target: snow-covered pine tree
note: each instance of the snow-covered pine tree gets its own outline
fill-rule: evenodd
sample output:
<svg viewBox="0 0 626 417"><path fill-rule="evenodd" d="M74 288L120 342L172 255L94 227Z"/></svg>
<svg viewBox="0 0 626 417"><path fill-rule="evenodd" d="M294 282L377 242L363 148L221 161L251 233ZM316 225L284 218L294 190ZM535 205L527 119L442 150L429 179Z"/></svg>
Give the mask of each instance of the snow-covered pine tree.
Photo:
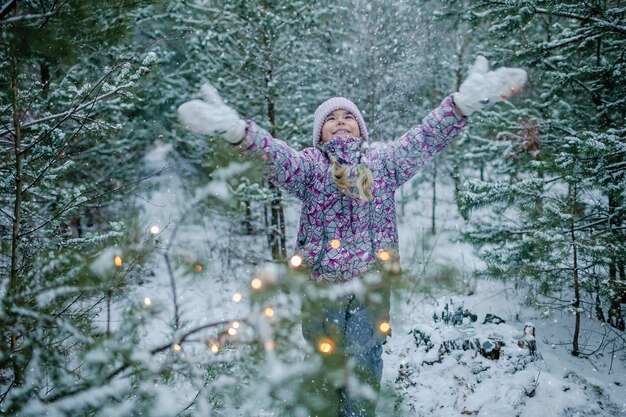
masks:
<svg viewBox="0 0 626 417"><path fill-rule="evenodd" d="M140 144L129 139L121 130L128 111L132 87L147 70L140 51L116 47L128 32L135 1L119 1L109 5L94 1L47 2L7 1L0 8L0 122L0 146L3 150L0 165L0 285L1 289L0 408L3 413L35 416L51 412L85 415L92 414L94 405L89 396L99 390L108 398L118 398L128 391L112 380L123 369L143 367L131 361L131 350L117 344L105 325L92 321L125 286L140 262L141 250L122 252L126 245L134 242L131 210L124 216L115 213L124 205L123 192L139 180L130 163ZM132 339L141 320L128 319L126 333L118 337ZM118 247L99 253L107 246Z"/></svg>
<svg viewBox="0 0 626 417"><path fill-rule="evenodd" d="M625 12L615 1L574 2L570 1L514 1L508 2L470 1L467 13L481 24L488 22L494 51L503 63L529 69L531 88L519 105L520 110L508 113L519 117L516 123L508 119L495 123L495 119L480 129L489 129L494 142L481 150L501 152L500 158L491 158L484 172L484 181L469 181L464 198L467 210L489 208L490 215L480 210L473 218L473 229L466 235L477 245L488 245L482 255L488 266L486 272L492 276L531 283L538 294L552 297L549 303L535 301L546 309L567 308L575 318L572 346L572 355L578 355L586 349L579 344L580 322L584 313L624 330L624 318L620 306L625 294L624 262L626 250L624 235L625 157L624 139L625 87L620 81L625 69L623 52Z"/></svg>

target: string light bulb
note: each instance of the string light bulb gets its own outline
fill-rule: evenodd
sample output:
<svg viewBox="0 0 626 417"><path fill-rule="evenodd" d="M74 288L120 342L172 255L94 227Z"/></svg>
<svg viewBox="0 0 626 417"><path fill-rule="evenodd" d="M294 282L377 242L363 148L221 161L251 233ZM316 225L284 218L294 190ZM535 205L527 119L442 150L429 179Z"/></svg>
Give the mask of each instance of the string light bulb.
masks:
<svg viewBox="0 0 626 417"><path fill-rule="evenodd" d="M255 290L259 290L262 286L262 282L259 278L255 278L251 281L251 285Z"/></svg>
<svg viewBox="0 0 626 417"><path fill-rule="evenodd" d="M150 228L150 232L155 235L160 233L161 230L159 226L155 225L154 225Z"/></svg>
<svg viewBox="0 0 626 417"><path fill-rule="evenodd" d="M243 297L241 293L237 292L234 295L233 293L232 299L235 303L239 303L242 299Z"/></svg>
<svg viewBox="0 0 626 417"><path fill-rule="evenodd" d="M149 297L145 297L143 301L146 306L150 306L151 304L151 299Z"/></svg>
<svg viewBox="0 0 626 417"><path fill-rule="evenodd" d="M215 342L210 344L210 350L214 353L218 353L220 348L219 344Z"/></svg>
<svg viewBox="0 0 626 417"><path fill-rule="evenodd" d="M275 346L274 342L272 341L266 341L264 344L265 350L273 350Z"/></svg>
<svg viewBox="0 0 626 417"><path fill-rule="evenodd" d="M114 258L114 265L117 267L121 267L123 263L121 256L117 255Z"/></svg>
<svg viewBox="0 0 626 417"><path fill-rule="evenodd" d="M290 264L293 268L297 268L301 266L303 262L303 260L301 256L299 255L293 255L290 260Z"/></svg>
<svg viewBox="0 0 626 417"><path fill-rule="evenodd" d="M384 250L381 250L378 254L379 259L382 261L389 261L391 258L390 253Z"/></svg>
<svg viewBox="0 0 626 417"><path fill-rule="evenodd" d="M237 334L237 330L234 328L232 327L227 330L229 331L227 331L230 336L235 336Z"/></svg>
<svg viewBox="0 0 626 417"><path fill-rule="evenodd" d="M181 351L182 349L181 345L180 345L176 343L172 345L172 348L176 351Z"/></svg>
<svg viewBox="0 0 626 417"><path fill-rule="evenodd" d="M379 325L379 331L385 334L387 334L390 330L391 328L389 323L385 321Z"/></svg>
<svg viewBox="0 0 626 417"><path fill-rule="evenodd" d="M196 264L195 267L196 272L201 272L203 270L203 266L199 264Z"/></svg>
<svg viewBox="0 0 626 417"><path fill-rule="evenodd" d="M274 316L274 312L273 308L269 307L266 307L264 310L264 315L269 318L273 317Z"/></svg>
<svg viewBox="0 0 626 417"><path fill-rule="evenodd" d="M234 329L238 329L240 327L240 323L238 321L234 321L232 324L232 326Z"/></svg>
<svg viewBox="0 0 626 417"><path fill-rule="evenodd" d="M321 339L318 344L318 349L321 353L325 354L329 354L333 352L334 350L334 343L329 339L324 338L326 339Z"/></svg>
<svg viewBox="0 0 626 417"><path fill-rule="evenodd" d="M341 243L339 239L333 239L330 244L332 249L338 249L341 245Z"/></svg>

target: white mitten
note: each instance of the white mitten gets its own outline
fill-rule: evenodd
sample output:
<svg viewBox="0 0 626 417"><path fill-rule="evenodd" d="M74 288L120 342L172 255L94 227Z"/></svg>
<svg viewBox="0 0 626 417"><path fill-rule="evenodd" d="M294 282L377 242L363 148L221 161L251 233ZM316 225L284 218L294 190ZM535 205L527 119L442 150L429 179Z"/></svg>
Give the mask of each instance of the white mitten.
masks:
<svg viewBox="0 0 626 417"><path fill-rule="evenodd" d="M468 116L475 111L490 108L498 102L509 98L516 93L522 90L523 86L527 80L527 73L523 69L517 68L499 68L494 71L489 71L489 64L486 58L482 56L478 56L474 64L470 70L468 77L461 85L458 92L453 95L454 101L464 115Z"/></svg>
<svg viewBox="0 0 626 417"><path fill-rule="evenodd" d="M232 144L237 144L244 138L246 126L245 122L241 120L236 111L224 103L214 87L209 84L203 84L200 90L202 100L198 99L193 100L183 103L178 109L178 119L186 128L196 133L212 136L220 136Z"/></svg>

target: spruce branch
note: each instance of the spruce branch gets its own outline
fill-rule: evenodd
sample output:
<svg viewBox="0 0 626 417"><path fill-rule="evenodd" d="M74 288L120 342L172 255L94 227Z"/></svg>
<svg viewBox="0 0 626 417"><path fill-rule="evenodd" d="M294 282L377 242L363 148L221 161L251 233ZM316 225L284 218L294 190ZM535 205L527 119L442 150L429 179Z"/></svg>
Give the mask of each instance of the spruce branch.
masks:
<svg viewBox="0 0 626 417"><path fill-rule="evenodd" d="M65 213L84 204L113 193L130 187L138 184L148 179L161 174L166 169L164 168L140 178L123 184L109 191L88 197L84 196L89 193L82 193L74 198L50 218L43 223L37 226L32 229L22 233L19 236L20 238L31 234L41 229L55 220ZM77 204L76 201L80 201Z"/></svg>
<svg viewBox="0 0 626 417"><path fill-rule="evenodd" d="M522 3L531 9L535 14L544 15L576 20L586 23L592 23L603 29L607 29L622 34L626 34L626 24L620 20L614 22L592 16L589 14L581 14L563 10L553 9L548 9L537 7L531 3L527 2L518 2ZM475 7L478 8L484 5L493 5L502 6L506 8L519 7L519 5L514 5L510 2L495 0L487 0Z"/></svg>

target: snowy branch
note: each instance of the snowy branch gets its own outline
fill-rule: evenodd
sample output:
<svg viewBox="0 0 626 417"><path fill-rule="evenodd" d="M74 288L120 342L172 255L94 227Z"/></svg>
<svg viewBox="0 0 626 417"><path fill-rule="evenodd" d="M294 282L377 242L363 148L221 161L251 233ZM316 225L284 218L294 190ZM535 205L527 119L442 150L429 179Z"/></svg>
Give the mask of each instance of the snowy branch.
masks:
<svg viewBox="0 0 626 417"><path fill-rule="evenodd" d="M153 355L167 350L171 348L174 344L181 344L188 340L192 336L197 333L208 329L217 327L229 324L234 320L230 319L205 324L195 327L187 331L181 335L170 341L158 347L152 349L150 352ZM242 323L249 323L247 319L234 319Z"/></svg>
<svg viewBox="0 0 626 417"><path fill-rule="evenodd" d="M96 97L88 102L81 105L73 109L68 110L64 112L42 118L22 125L23 129L31 127L51 120L62 119L66 119L83 110L86 108L91 106L98 102L109 98L117 94L122 90L132 87L133 83L131 82L118 86L114 89L108 92ZM4 131L3 135L7 133Z"/></svg>
<svg viewBox="0 0 626 417"><path fill-rule="evenodd" d="M609 29L617 32L622 34L626 34L626 26L600 19L589 16L586 16L572 13L549 10L537 8L533 8L533 11L539 14L548 15L578 20L586 22L592 22L601 28L605 29Z"/></svg>
<svg viewBox="0 0 626 417"><path fill-rule="evenodd" d="M172 348L173 344L180 344L186 341L188 338L196 333L212 328L229 324L233 320L220 320L222 321L213 322L198 326L191 329L179 336L174 340L152 349L149 353L153 355L157 354ZM80 384L77 384L70 390L64 392L60 392L54 395L48 397L40 398L41 403L51 404L68 397L73 396L92 388L91 381ZM136 363L135 361L129 361L120 365L106 375L102 376L99 383L110 381ZM245 319L241 319L240 322L245 323L249 322Z"/></svg>
<svg viewBox="0 0 626 417"><path fill-rule="evenodd" d="M0 19L4 18L11 10L13 8L17 5L17 0L11 0L4 4L0 10Z"/></svg>
<svg viewBox="0 0 626 417"><path fill-rule="evenodd" d="M52 11L54 12L50 12L42 14L37 14L23 15L10 18L7 19L2 22L4 23L13 23L18 21L29 20L39 19L43 18L47 18L53 16L58 12L56 11Z"/></svg>
<svg viewBox="0 0 626 417"><path fill-rule="evenodd" d="M617 32L622 34L626 34L626 26L620 21L614 22L594 17L556 9L550 10L536 7L532 3L524 2L535 14L552 16L577 20L585 22L590 22L601 28ZM488 0L484 2L488 5L496 5L506 7L510 7L513 5L508 2L500 1ZM519 7L519 5L515 5L514 7Z"/></svg>
<svg viewBox="0 0 626 417"><path fill-rule="evenodd" d="M606 166L606 169L611 172L621 171L622 170L626 169L626 162L618 162L620 163L611 164Z"/></svg>
<svg viewBox="0 0 626 417"><path fill-rule="evenodd" d="M595 227L596 226L604 224L607 225L606 229L615 229L614 227L610 227L610 223L615 216L617 215L613 214L599 220L598 221L582 225L574 228L573 230L576 231L584 230L589 229L594 229Z"/></svg>

